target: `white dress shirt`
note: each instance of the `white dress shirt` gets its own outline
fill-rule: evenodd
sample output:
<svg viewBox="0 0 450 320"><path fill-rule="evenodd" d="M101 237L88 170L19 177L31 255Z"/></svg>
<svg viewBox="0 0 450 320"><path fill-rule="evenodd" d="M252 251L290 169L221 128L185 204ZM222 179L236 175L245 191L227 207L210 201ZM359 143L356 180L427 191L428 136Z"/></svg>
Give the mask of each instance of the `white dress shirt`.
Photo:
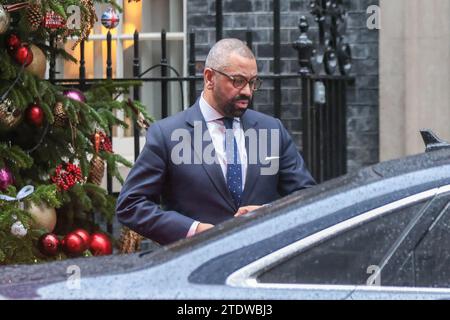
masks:
<svg viewBox="0 0 450 320"><path fill-rule="evenodd" d="M200 109L208 128L209 133L211 137L219 164L220 164L225 181L226 181L227 167L227 160L225 146L225 135L226 129L222 119L223 117L220 113L213 108L208 103L203 97L203 91L202 93L199 102ZM241 125L240 118L235 117L233 123L233 131L236 141L239 153L240 161L242 168L242 190L244 190L247 168L247 152L245 146L245 136ZM187 237L194 235L197 227L200 222L196 221L192 225L187 235Z"/></svg>

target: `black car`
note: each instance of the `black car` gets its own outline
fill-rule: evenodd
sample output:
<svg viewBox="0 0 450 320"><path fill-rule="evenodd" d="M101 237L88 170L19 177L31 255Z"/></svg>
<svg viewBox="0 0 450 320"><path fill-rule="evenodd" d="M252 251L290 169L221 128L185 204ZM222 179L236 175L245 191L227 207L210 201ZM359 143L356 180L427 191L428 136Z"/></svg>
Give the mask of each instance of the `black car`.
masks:
<svg viewBox="0 0 450 320"><path fill-rule="evenodd" d="M450 147L424 133L428 152L418 155L375 165L294 194L246 215L221 224L206 232L151 252L69 260L40 265L2 267L0 274L0 297L10 299L19 298L64 299L351 299L450 299Z"/></svg>

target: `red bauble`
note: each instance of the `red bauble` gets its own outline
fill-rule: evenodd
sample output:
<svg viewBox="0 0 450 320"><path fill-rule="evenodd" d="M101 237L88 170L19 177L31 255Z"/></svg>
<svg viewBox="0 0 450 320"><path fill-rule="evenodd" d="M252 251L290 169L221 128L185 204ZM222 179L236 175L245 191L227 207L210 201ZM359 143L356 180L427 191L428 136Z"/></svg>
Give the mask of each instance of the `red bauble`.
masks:
<svg viewBox="0 0 450 320"><path fill-rule="evenodd" d="M29 123L39 127L42 125L44 118L44 114L43 110L40 106L36 104L31 104L26 111L26 117Z"/></svg>
<svg viewBox="0 0 450 320"><path fill-rule="evenodd" d="M83 239L84 245L84 251L88 249L89 249L91 239L90 235L86 230L82 229L78 229L72 232L78 235Z"/></svg>
<svg viewBox="0 0 450 320"><path fill-rule="evenodd" d="M12 34L10 35L9 35L6 41L6 43L7 47L10 52L13 52L19 48L21 44L21 41L17 34Z"/></svg>
<svg viewBox="0 0 450 320"><path fill-rule="evenodd" d="M54 256L58 254L60 243L59 239L56 235L51 233L48 233L43 235L39 238L38 245L39 249L41 253L47 256Z"/></svg>
<svg viewBox="0 0 450 320"><path fill-rule="evenodd" d="M25 64L25 68L26 67L32 63L33 59L33 54L29 46L27 45L21 44L16 50L14 55L15 61L21 65Z"/></svg>
<svg viewBox="0 0 450 320"><path fill-rule="evenodd" d="M91 235L90 251L94 256L107 255L113 254L112 253L112 245L110 239L105 234L101 233L95 233Z"/></svg>
<svg viewBox="0 0 450 320"><path fill-rule="evenodd" d="M65 253L70 256L78 256L82 254L85 250L85 243L82 237L77 234L72 232L73 233L70 233L64 237L61 243L62 248Z"/></svg>

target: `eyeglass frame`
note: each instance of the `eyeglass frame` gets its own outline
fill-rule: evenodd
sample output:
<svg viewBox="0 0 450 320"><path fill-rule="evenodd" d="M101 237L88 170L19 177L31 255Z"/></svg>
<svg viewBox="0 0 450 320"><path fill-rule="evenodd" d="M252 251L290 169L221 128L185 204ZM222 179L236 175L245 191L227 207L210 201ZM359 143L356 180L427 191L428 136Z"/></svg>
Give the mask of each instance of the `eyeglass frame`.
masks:
<svg viewBox="0 0 450 320"><path fill-rule="evenodd" d="M221 71L213 68L208 68L220 74L229 78L232 82L233 86L237 89L242 89L249 84L250 86L250 88L253 92L259 90L262 85L263 81L262 79L261 79L257 76L254 77L249 80L243 76L241 75L236 76L232 76ZM235 81L238 80L236 77L240 77L246 81L244 85L240 87L235 85ZM252 89L251 81L252 83L253 81L253 87L255 87L255 81L259 81L259 85L258 88L254 89Z"/></svg>

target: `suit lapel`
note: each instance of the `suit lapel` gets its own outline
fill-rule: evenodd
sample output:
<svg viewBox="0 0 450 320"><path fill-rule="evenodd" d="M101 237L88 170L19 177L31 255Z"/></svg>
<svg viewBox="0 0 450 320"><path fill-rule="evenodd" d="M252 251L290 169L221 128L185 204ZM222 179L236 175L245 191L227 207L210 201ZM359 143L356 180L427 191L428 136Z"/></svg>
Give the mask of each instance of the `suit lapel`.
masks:
<svg viewBox="0 0 450 320"><path fill-rule="evenodd" d="M258 159L258 155L251 155L250 151L257 151L257 146L250 147L249 135L245 134L245 143L247 154L248 163L247 168L246 180L243 192L242 199L242 203L246 203L260 174L260 168ZM241 117L241 122L244 133L250 129L257 130L257 122L249 116L249 112L247 112ZM252 156L256 156L256 163L251 163Z"/></svg>
<svg viewBox="0 0 450 320"><path fill-rule="evenodd" d="M192 138L192 147L197 158L198 163L200 162L207 174L209 178L214 185L218 192L236 213L237 209L226 184L221 167L218 161L214 147L212 152L215 160L214 163L210 164L205 163L203 153L212 142L206 123L201 113L198 101L187 111L186 122L189 124ZM195 146L194 132L197 133L201 131L202 137L201 149ZM206 136L206 140L202 138Z"/></svg>

